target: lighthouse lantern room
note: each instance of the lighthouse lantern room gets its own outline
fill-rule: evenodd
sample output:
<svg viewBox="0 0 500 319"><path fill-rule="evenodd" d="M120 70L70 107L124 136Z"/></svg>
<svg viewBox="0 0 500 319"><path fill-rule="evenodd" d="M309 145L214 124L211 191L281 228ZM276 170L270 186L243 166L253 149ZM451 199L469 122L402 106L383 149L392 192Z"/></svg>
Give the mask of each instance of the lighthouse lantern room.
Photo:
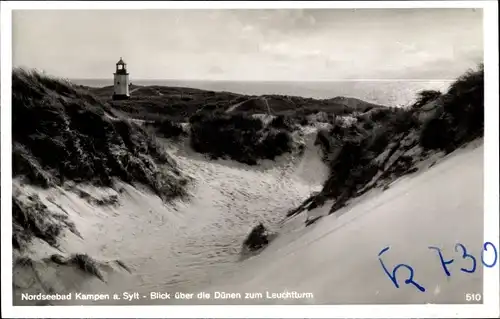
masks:
<svg viewBox="0 0 500 319"><path fill-rule="evenodd" d="M129 74L127 70L127 66L125 62L121 58L116 64L116 70L114 74L114 85L113 100L121 100L130 98L129 87L130 86L129 79Z"/></svg>

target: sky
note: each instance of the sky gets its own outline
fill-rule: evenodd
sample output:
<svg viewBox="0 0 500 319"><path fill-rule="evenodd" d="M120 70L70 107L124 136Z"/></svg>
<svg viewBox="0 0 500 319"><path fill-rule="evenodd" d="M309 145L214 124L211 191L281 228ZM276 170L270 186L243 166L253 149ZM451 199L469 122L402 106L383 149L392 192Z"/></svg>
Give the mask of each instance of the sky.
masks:
<svg viewBox="0 0 500 319"><path fill-rule="evenodd" d="M289 9L249 10L166 9L154 10L15 10L12 17L13 65L43 70L52 75L75 79L110 79L120 56L126 62L131 78L140 79L299 81L390 79L425 79L429 80L452 79L483 60L483 26L481 9Z"/></svg>

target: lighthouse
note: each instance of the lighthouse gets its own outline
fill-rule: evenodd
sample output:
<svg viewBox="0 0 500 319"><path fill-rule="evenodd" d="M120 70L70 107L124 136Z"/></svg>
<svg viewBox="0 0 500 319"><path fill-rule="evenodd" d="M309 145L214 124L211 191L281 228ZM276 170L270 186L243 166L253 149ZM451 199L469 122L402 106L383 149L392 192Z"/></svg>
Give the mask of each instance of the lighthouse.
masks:
<svg viewBox="0 0 500 319"><path fill-rule="evenodd" d="M116 70L114 74L114 85L113 100L122 100L130 98L129 87L130 86L129 79L129 74L127 70L127 66L120 56L120 60L116 64Z"/></svg>

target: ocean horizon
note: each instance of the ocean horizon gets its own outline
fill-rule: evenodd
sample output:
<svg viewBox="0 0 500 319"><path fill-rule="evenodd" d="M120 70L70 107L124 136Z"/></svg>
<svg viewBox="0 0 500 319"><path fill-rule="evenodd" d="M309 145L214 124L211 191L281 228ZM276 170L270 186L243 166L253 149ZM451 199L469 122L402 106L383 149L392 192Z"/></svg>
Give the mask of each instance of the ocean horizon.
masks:
<svg viewBox="0 0 500 319"><path fill-rule="evenodd" d="M357 98L373 103L389 106L405 106L411 104L420 90L446 90L453 80L423 80L419 79L403 80L358 80L314 81L241 81L209 80L169 80L131 79L131 84L149 86L164 86L193 88L214 91L222 91L250 95L260 95L271 94L297 96L320 99L326 99L341 96ZM72 83L93 87L103 87L113 85L113 79L71 79Z"/></svg>

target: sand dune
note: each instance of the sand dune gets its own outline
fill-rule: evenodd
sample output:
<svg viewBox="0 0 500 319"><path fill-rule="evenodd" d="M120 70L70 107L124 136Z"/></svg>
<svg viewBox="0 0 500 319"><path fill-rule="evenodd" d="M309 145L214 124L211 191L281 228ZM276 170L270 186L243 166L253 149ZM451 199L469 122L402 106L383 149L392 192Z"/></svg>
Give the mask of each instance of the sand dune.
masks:
<svg viewBox="0 0 500 319"><path fill-rule="evenodd" d="M442 303L455 304L464 303L465 293L482 293L482 268L479 263L477 269L472 275L462 272L460 267L470 269L470 260L461 259L460 250L454 251L456 243L462 243L479 262L483 238L483 146L476 143L463 150L458 151L427 171L401 180L385 192L378 190L364 196L357 201L309 228L303 228L304 214L289 221L288 228L296 231L280 237L260 255L250 260L231 276L205 290L212 292L239 292L243 296L248 292L261 292L265 298L253 300L219 300L219 303L278 303L273 299L265 299L266 291L279 293L284 291L313 294L315 298L279 300L280 303L303 304L373 304ZM410 264L415 273L414 279L427 290L423 293L412 286L403 284L409 273L403 269L397 274L401 286L398 290L383 272L377 256L384 247L391 247L382 259L389 269L400 263ZM453 258L457 261L449 267L452 275L448 278L441 267L437 254L429 246L438 246L449 260Z"/></svg>
<svg viewBox="0 0 500 319"><path fill-rule="evenodd" d="M70 191L62 189L42 190L15 182L26 193L37 192L43 202L53 210L63 210L75 223L81 237L67 233L58 251L41 242L34 243L32 255L33 265L17 266L15 270L15 296L25 292L46 292L121 293L125 291L138 292L142 297L154 292L216 292L280 292L284 290L311 293L315 298L280 300L275 299L182 301L152 300L148 297L132 301L101 301L100 304L230 303L332 303L336 304L429 302L434 303L462 303L465 292L482 290L482 273L480 268L472 275L460 274L458 263L453 268L454 276L447 279L428 245L438 245L451 257L456 242L462 242L473 254L478 255L482 240L483 152L482 141L476 142L426 171L402 179L386 191L374 190L338 212L307 228L303 223L308 216L327 215L329 204L298 215L282 224L285 213L300 204L312 191L319 190L327 172L314 144L315 128L304 133L305 151L302 157L294 158L285 157L253 167L222 160L209 161L182 143L165 143L183 171L195 181L190 190L192 196L189 201L166 205L159 198L140 188L121 183L116 190L79 185L93 199L104 199L115 195L120 199L117 205L98 205ZM404 285L398 290L382 271L376 254L386 246L392 247L383 259L387 264L408 263L414 267L416 278L428 291L423 293ZM241 244L253 225L262 220L280 235L260 255L240 261ZM55 253L68 256L74 253L85 253L102 263L103 280L94 277L73 266L62 266L43 259ZM84 304L91 301L74 300L63 304ZM130 269L131 274L117 264L117 259Z"/></svg>
<svg viewBox="0 0 500 319"><path fill-rule="evenodd" d="M300 204L312 191L319 190L327 172L317 153L318 149L313 144L315 133L313 129L305 135L307 147L304 157L292 158L288 155L274 161L264 161L258 168L226 160L210 161L190 149L185 142L174 144L165 141L165 145L186 175L192 178L191 198L185 202L179 201L171 205L165 204L157 197L138 186L119 183L115 190L82 185L74 186L81 191L72 191L61 188L44 190L15 181L15 186L27 194L37 193L44 204L54 211L68 215L80 232L81 238L68 232L61 241L60 252L40 241L35 243L30 254L39 270L35 276L32 267L17 267L15 281L21 288L16 289L16 293L53 290L61 293L74 292L110 292L135 291L146 294L152 291L171 289L189 291L207 283L239 266L242 242L253 226L260 221L277 231L286 212ZM105 267L103 273L106 283L87 275L79 269L65 266L62 276L55 277L53 273L62 267L49 261L40 261L56 253L66 255L84 252L98 261L106 262L119 260L132 270L130 274L119 267ZM117 205L96 205L99 200L103 202L113 196L119 199ZM76 195L83 192L87 197Z"/></svg>

